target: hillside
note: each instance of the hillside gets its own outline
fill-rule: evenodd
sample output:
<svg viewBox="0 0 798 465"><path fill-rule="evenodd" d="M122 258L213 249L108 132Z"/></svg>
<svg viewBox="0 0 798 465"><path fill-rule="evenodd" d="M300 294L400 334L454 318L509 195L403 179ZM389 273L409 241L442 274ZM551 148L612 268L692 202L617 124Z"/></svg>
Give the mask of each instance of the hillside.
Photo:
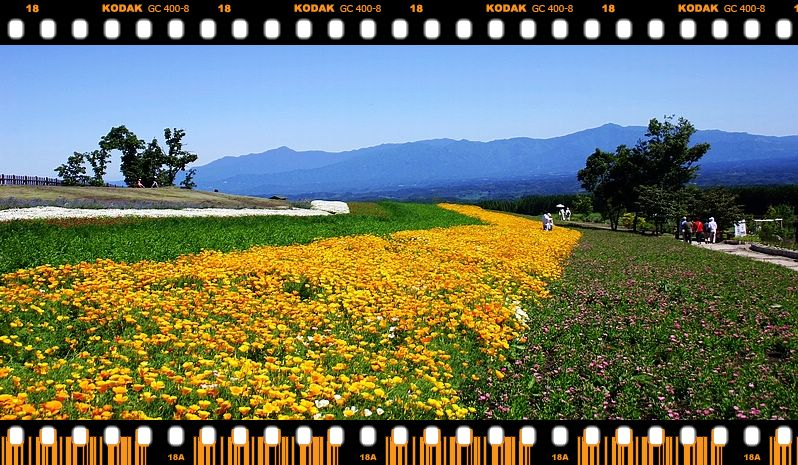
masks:
<svg viewBox="0 0 798 465"><path fill-rule="evenodd" d="M0 186L0 208L12 208L44 205L95 208L242 208L269 208L286 207L288 203L283 201L229 194L174 188L141 189L127 188L56 186Z"/></svg>
<svg viewBox="0 0 798 465"><path fill-rule="evenodd" d="M196 182L203 188L258 196L285 195L296 197L310 197L321 194L326 198L350 199L387 197L403 199L416 198L453 198L471 198L483 191L494 190L497 184L523 183L551 190L572 192L578 188L575 177L577 171L584 166L585 159L597 148L610 151L621 145L633 145L644 136L646 128L640 126L624 127L608 124L600 127L549 139L517 138L487 142L443 139L384 145L337 153L315 151L299 152L284 147L266 152L238 157L226 157L197 168ZM709 142L712 148L701 162L702 170L697 182L717 184L719 179L733 184L788 183L798 179L798 136L777 137L707 130L695 133L692 142Z"/></svg>

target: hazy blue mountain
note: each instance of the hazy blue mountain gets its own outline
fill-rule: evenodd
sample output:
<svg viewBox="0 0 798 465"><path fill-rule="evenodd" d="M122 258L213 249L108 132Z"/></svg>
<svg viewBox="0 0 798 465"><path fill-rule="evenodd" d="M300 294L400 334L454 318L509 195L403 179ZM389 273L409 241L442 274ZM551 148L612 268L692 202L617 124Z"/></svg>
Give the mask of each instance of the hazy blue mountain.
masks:
<svg viewBox="0 0 798 465"><path fill-rule="evenodd" d="M357 151L346 152L339 154L320 151L310 151L298 152L286 147L281 147L267 151L239 156L227 156L197 168L196 179L202 179L203 183L210 183L215 182L236 176L245 176L253 173L259 175L303 169L309 169L321 167L351 158Z"/></svg>
<svg viewBox="0 0 798 465"><path fill-rule="evenodd" d="M430 198L457 198L498 188L507 189L515 184L568 192L578 188L574 174L584 166L585 159L597 148L610 151L623 144L631 146L644 136L645 127L622 127L612 123L603 126L549 139L517 138L487 142L443 139L384 145L337 153L318 151L299 152L283 147L258 154L224 158L197 168L196 182L199 188L253 195L324 196L334 198L392 197L401 192L401 198L415 198L426 195ZM712 148L702 161L703 172L722 182L726 168L737 185L749 178L766 174L772 181L774 167L784 166L787 170L783 175L786 183L798 176L798 136L776 137L706 130L695 133L692 143L709 142Z"/></svg>

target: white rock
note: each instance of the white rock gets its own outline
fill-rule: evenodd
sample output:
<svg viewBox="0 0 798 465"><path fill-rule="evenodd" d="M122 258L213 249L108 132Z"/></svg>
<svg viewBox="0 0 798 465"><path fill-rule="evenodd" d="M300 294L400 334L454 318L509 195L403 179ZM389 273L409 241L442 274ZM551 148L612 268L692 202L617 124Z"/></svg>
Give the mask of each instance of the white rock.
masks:
<svg viewBox="0 0 798 465"><path fill-rule="evenodd" d="M346 202L339 201L335 201L313 200L311 203L311 209L316 210L323 211L335 214L339 214L343 213L346 214L350 212L348 206Z"/></svg>

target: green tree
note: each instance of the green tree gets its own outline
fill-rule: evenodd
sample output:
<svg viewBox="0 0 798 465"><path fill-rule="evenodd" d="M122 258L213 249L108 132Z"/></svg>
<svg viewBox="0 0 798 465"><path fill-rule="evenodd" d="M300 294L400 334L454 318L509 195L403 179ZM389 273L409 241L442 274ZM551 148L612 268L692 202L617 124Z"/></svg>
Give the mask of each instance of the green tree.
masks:
<svg viewBox="0 0 798 465"><path fill-rule="evenodd" d="M765 219L779 219L782 221L774 222L764 222L759 224L758 234L763 241L780 243L790 236L794 235L795 219L794 207L790 205L782 204L783 205L769 206L765 214Z"/></svg>
<svg viewBox="0 0 798 465"><path fill-rule="evenodd" d="M651 118L645 136L631 149L621 145L614 153L603 152L599 149L587 159L585 168L579 171L578 178L584 188L592 194L596 210L609 217L611 225L616 230L618 217L626 210L634 212L632 229L637 230L637 218L641 208L640 196L642 192L655 196L663 191L677 192L688 182L695 177L698 167L693 165L709 150L709 144L704 143L689 147L689 139L695 132L695 128L685 118L679 118L675 125L670 117L665 117L663 122ZM647 209L657 208L658 198L648 198L643 203ZM641 190L640 186L649 186L658 190Z"/></svg>
<svg viewBox="0 0 798 465"><path fill-rule="evenodd" d="M602 151L598 149L586 159L586 167L579 171L577 177L584 189L592 194L594 210L600 213L609 220L612 229L616 231L619 219L628 204L628 199L633 196L633 191L635 186L636 172L630 162L631 149L623 145L618 147L614 153Z"/></svg>
<svg viewBox="0 0 798 465"><path fill-rule="evenodd" d="M181 171L185 169L187 165L197 160L198 156L183 149L183 144L182 140L185 135L185 130L175 128L172 130L167 127L164 131L165 142L168 148L168 152L164 158L163 181L164 185L174 185L174 181L177 174Z"/></svg>
<svg viewBox="0 0 798 465"><path fill-rule="evenodd" d="M702 190L699 198L700 202L695 211L695 213L705 220L713 216L718 226L720 232L732 227L734 223L742 218L744 213L743 209L739 204L738 198L734 193L723 187L715 187L708 189Z"/></svg>
<svg viewBox="0 0 798 465"><path fill-rule="evenodd" d="M105 186L104 175L106 174L107 166L110 160L111 155L109 151L101 150L96 150L82 154L91 167L94 174L89 183L94 186Z"/></svg>
<svg viewBox="0 0 798 465"><path fill-rule="evenodd" d="M654 118L650 120L645 137L638 142L631 153L631 163L634 167L638 185L656 186L663 190L678 191L697 175L698 166L693 165L709 150L710 145L706 143L700 143L690 147L690 139L696 131L695 127L686 119L680 117L674 125L672 115L661 122ZM627 205L633 208L639 204L638 198L632 198ZM635 219L632 229L636 230L637 207L635 210Z"/></svg>
<svg viewBox="0 0 798 465"><path fill-rule="evenodd" d="M672 122L673 116L664 118L662 123L655 118L650 120L645 138L638 142L634 151L634 163L640 168L643 184L659 186L676 191L695 178L698 168L694 164L707 153L710 148L709 143L700 143L690 147L689 142L696 129L689 121L681 117L677 121L677 125Z"/></svg>
<svg viewBox="0 0 798 465"><path fill-rule="evenodd" d="M666 223L670 220L674 220L679 214L679 209L678 194L658 186L650 186L644 185L637 187L638 207L640 213L654 225L654 234L659 235L664 231Z"/></svg>
<svg viewBox="0 0 798 465"><path fill-rule="evenodd" d="M139 176L145 186L152 186L154 181L162 182L162 165L164 161L165 155L156 138L153 138L138 158Z"/></svg>
<svg viewBox="0 0 798 465"><path fill-rule="evenodd" d="M723 231L733 226L734 222L743 218L743 210L739 203L736 195L728 189L721 187L715 187L707 189L701 189L694 185L687 185L676 193L677 208L676 213L676 222L682 216L688 216L691 220L697 218L705 222L712 216L718 225L718 231Z"/></svg>
<svg viewBox="0 0 798 465"><path fill-rule="evenodd" d="M111 129L107 135L103 136L99 143L100 149L108 154L113 150L119 150L122 152L120 168L124 177L126 184L131 187L136 185L139 178L142 178L139 155L138 151L145 147L145 143L141 140L132 132L123 125Z"/></svg>
<svg viewBox="0 0 798 465"><path fill-rule="evenodd" d="M84 165L85 157L84 153L74 152L72 156L69 157L66 163L61 165L54 169L60 178L62 178L63 185L68 186L78 186L88 184L89 178L86 174L86 166Z"/></svg>
<svg viewBox="0 0 798 465"><path fill-rule="evenodd" d="M573 208L572 206L573 213L578 213L586 215L592 213L592 200L590 196L581 194L575 197L573 201Z"/></svg>
<svg viewBox="0 0 798 465"><path fill-rule="evenodd" d="M183 188L188 189L192 189L197 186L193 179L197 169L192 168L187 171L186 176L181 182L180 184Z"/></svg>

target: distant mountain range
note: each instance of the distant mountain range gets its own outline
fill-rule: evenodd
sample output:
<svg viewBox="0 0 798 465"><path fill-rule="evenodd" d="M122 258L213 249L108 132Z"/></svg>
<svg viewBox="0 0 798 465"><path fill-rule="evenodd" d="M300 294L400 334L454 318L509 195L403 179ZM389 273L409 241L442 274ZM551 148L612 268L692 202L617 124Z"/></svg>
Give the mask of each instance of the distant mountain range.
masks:
<svg viewBox="0 0 798 465"><path fill-rule="evenodd" d="M586 158L598 148L610 151L623 144L631 146L644 136L647 128L640 126L623 127L612 123L603 126L549 139L517 138L487 142L441 139L378 146L343 152L297 151L283 147L260 153L219 159L197 168L195 180L199 189L260 196L283 195L292 198L320 197L347 200L384 198L407 199L479 199L489 197L508 198L531 194L574 192L580 189L575 175L584 165ZM698 184L771 184L798 183L798 136L776 137L702 129L693 136L691 143L708 142L712 147L700 162Z"/></svg>

